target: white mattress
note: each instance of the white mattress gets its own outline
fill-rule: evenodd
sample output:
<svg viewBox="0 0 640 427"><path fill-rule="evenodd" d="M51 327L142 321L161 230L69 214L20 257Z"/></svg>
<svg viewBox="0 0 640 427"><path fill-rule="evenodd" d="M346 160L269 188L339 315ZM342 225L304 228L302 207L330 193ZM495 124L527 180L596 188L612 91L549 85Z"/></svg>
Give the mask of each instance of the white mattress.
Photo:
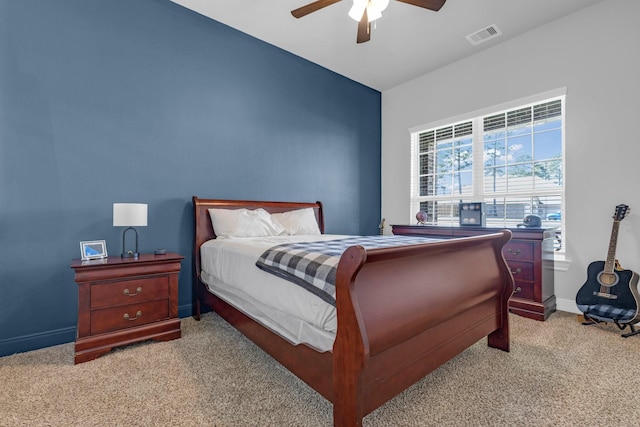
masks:
<svg viewBox="0 0 640 427"><path fill-rule="evenodd" d="M310 236L281 236L254 238L215 239L205 242L201 247L201 278L211 292L293 344L306 344L319 351L328 351L332 349L337 327L336 308L295 284L267 273L255 266L255 262L266 249L279 244L292 242L330 240L347 237L340 235L312 235Z"/></svg>

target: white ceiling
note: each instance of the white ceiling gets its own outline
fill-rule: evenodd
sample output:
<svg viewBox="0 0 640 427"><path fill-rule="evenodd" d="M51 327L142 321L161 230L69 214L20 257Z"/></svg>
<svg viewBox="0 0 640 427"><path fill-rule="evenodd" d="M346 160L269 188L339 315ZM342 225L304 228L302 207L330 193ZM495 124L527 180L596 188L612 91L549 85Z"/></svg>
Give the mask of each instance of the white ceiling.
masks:
<svg viewBox="0 0 640 427"><path fill-rule="evenodd" d="M299 19L293 17L289 12L314 0L171 0L176 3L306 59L379 91L383 91L507 40L602 0L448 0L439 12L435 12L392 0L380 19L372 26L371 41L361 44L356 43L357 22L347 16L352 0L344 0ZM474 47L465 37L490 25L496 25L504 34Z"/></svg>

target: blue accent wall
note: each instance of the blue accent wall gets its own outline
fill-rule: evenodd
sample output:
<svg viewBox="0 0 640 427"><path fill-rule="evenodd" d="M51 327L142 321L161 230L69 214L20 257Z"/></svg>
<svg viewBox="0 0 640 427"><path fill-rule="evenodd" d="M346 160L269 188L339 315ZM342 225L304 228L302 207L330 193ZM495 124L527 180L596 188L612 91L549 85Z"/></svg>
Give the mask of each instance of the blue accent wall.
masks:
<svg viewBox="0 0 640 427"><path fill-rule="evenodd" d="M327 233L377 234L380 210L381 93L166 0L0 0L0 356L75 340L77 313L77 290L70 267L71 258L80 258L79 241L106 239L109 254L120 256L122 229L112 227L112 203L117 202L148 203L148 226L139 228L141 253L163 248L186 255L180 277L180 316L191 315L191 259L193 227L191 197L275 200L324 201Z"/></svg>

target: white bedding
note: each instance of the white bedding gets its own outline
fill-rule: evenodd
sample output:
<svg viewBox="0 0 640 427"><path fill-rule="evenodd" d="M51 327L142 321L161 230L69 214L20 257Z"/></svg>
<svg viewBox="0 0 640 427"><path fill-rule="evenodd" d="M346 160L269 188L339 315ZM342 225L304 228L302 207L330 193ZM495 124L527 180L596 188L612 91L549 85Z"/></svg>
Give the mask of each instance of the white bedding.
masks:
<svg viewBox="0 0 640 427"><path fill-rule="evenodd" d="M263 271L254 264L265 250L278 244L294 242L332 240L347 237L340 235L297 235L295 236L277 236L253 238L213 239L201 245L201 278L210 291L252 318L278 334L293 344L306 344L319 351L328 351L332 349L337 327L336 308L297 285Z"/></svg>

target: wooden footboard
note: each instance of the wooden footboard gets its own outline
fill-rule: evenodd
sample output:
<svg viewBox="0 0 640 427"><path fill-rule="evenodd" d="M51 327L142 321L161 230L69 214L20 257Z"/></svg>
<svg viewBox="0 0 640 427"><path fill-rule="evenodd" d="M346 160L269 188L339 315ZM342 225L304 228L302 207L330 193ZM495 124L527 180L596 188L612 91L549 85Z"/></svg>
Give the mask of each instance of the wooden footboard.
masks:
<svg viewBox="0 0 640 427"><path fill-rule="evenodd" d="M350 247L340 260L336 285L338 317L338 331L333 350L334 406L334 425L339 426L360 426L363 417L483 337L489 335L489 346L509 351L508 313L507 304L513 290L512 277L501 254L502 246L510 239L510 231L505 231L479 239L460 239L420 245L366 251L360 247Z"/></svg>
<svg viewBox="0 0 640 427"><path fill-rule="evenodd" d="M293 345L210 293L199 279L200 245L215 236L208 215L208 208L263 208L271 212L314 207L322 231L322 205L318 203L297 203L207 200L194 197L195 232L194 245L194 293L197 308L203 302L214 310L283 365L334 404L334 426L349 427L362 425L363 417L429 373L482 338L488 335L488 345L505 351L509 351L508 301L513 291L513 279L500 251L512 234L507 230L495 234L416 245L366 251L360 246L351 247L342 255L337 272L336 293L338 331L332 352L319 353L304 345Z"/></svg>

